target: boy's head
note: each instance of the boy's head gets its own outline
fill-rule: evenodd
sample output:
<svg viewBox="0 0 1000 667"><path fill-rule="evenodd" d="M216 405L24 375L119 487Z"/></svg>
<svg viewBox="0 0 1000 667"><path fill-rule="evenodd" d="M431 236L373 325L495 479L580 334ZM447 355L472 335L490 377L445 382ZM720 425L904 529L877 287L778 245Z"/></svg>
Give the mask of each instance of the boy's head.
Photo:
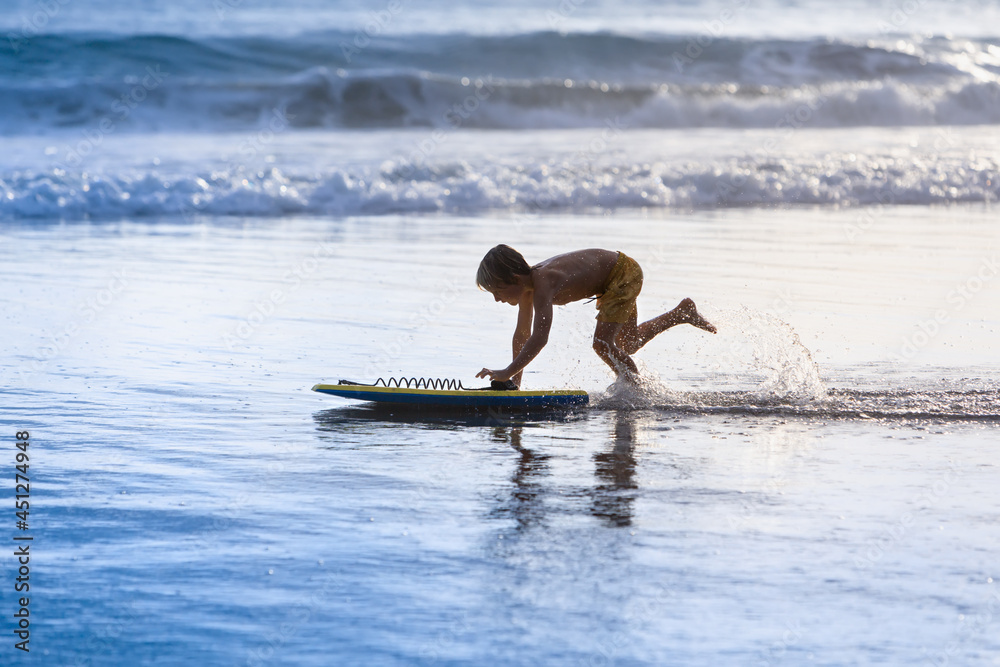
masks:
<svg viewBox="0 0 1000 667"><path fill-rule="evenodd" d="M495 292L509 286L517 284L519 275L530 275L531 268L526 262L521 254L507 245L501 244L491 249L485 256L481 262L477 273L476 282L478 287L491 292Z"/></svg>

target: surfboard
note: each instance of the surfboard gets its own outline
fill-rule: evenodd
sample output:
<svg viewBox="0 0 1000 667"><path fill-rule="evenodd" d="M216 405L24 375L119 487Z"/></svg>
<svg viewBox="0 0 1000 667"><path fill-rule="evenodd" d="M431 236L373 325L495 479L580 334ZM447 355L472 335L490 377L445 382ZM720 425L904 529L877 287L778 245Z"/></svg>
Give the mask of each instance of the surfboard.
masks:
<svg viewBox="0 0 1000 667"><path fill-rule="evenodd" d="M338 384L317 384L312 387L313 391L351 399L401 406L437 408L542 408L565 407L586 405L589 401L589 395L583 390L538 390L496 389L489 387L478 389L465 388L458 381L419 379L411 378L407 380L391 379L387 382L381 379L375 384L364 384L342 379Z"/></svg>

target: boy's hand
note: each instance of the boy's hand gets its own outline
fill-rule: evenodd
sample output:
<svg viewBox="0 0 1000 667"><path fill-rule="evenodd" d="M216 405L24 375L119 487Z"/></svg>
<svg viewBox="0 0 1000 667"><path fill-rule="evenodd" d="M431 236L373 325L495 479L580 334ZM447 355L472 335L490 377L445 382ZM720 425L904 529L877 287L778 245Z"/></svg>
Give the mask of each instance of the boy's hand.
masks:
<svg viewBox="0 0 1000 667"><path fill-rule="evenodd" d="M508 372L507 369L497 370L492 370L484 368L475 376L478 378L483 378L488 377L492 380L502 382L510 380L513 374Z"/></svg>

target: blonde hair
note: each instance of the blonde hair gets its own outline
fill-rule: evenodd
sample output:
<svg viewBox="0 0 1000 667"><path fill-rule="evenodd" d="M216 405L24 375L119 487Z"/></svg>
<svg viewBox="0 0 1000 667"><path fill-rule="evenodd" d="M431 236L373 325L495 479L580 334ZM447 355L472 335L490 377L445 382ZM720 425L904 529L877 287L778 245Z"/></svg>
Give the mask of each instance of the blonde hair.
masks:
<svg viewBox="0 0 1000 667"><path fill-rule="evenodd" d="M490 291L517 283L517 275L530 275L531 269L521 254L509 246L501 244L489 250L480 263L476 278L476 283L479 288Z"/></svg>

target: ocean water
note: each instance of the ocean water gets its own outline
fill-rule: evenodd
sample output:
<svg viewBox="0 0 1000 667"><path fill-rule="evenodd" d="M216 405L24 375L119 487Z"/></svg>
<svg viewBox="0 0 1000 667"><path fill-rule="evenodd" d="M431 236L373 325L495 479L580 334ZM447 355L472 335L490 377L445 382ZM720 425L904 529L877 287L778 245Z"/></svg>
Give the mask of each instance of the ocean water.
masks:
<svg viewBox="0 0 1000 667"><path fill-rule="evenodd" d="M0 18L0 224L1 424L8 509L0 588L0 665L693 665L1000 665L998 434L1000 419L1000 224L1000 4L993 2L482 3L187 1L164 4L13 0ZM309 391L313 383L395 376L447 377L475 386L475 371L507 362L514 312L474 287L475 270L485 250L504 241L533 262L578 247L620 248L645 268L639 317L655 316L690 295L720 332L673 328L638 352L643 391L624 391L592 351L593 305L558 307L549 344L524 374L524 387L585 388L593 400L585 410L529 415L423 414L384 411ZM28 431L31 492L25 529L15 514L16 433ZM30 535L30 591L17 591L17 547ZM16 648L21 595L30 596L29 653Z"/></svg>

